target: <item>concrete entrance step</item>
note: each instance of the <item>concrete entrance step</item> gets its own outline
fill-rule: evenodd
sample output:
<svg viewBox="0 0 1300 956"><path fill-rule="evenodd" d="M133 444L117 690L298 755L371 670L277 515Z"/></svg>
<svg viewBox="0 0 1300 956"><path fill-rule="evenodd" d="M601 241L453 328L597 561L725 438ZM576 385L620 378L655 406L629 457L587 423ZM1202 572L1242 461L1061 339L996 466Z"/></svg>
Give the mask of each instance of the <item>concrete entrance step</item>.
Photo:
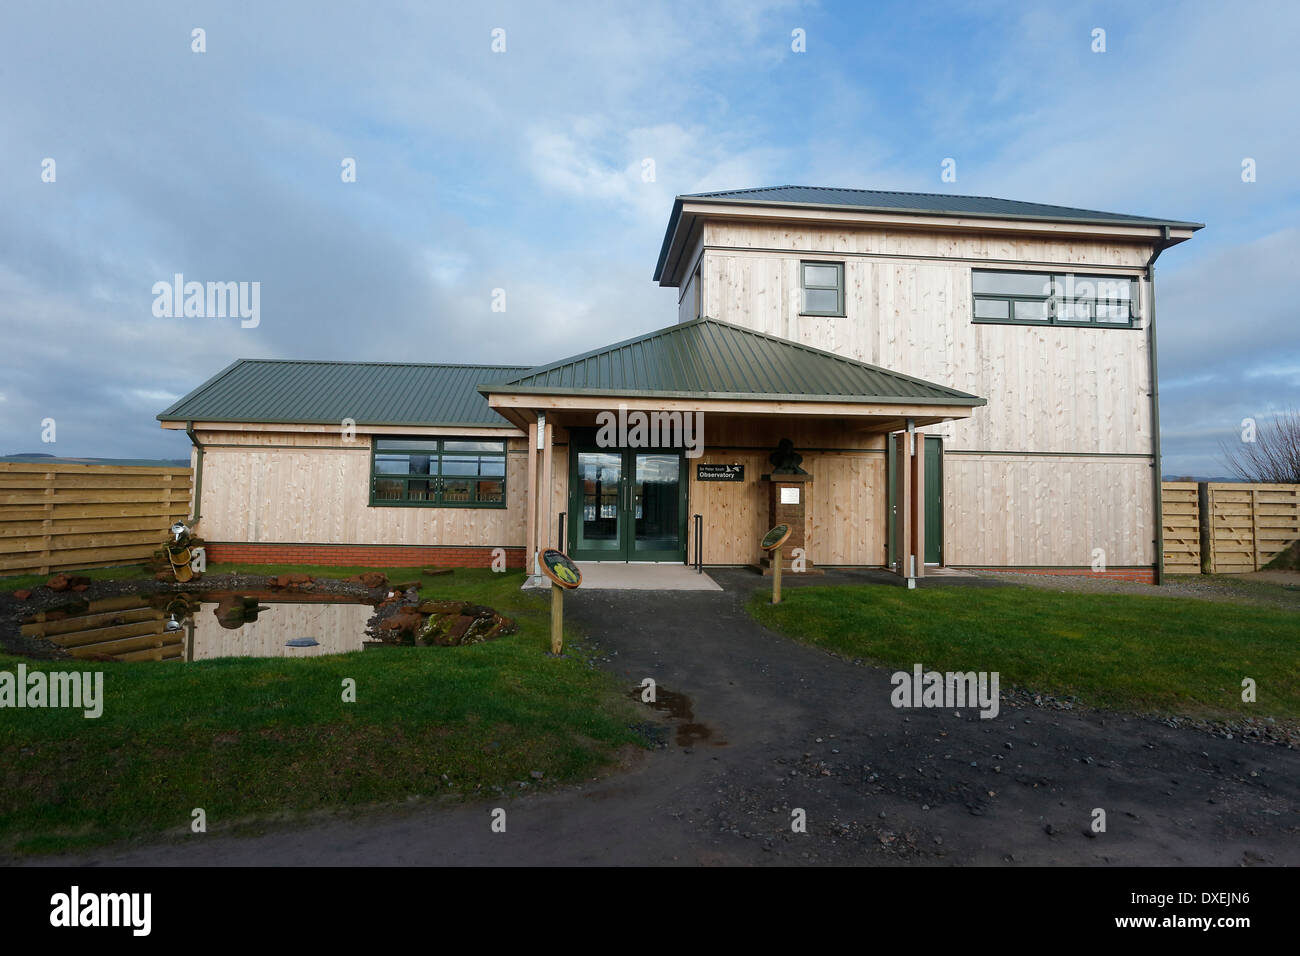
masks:
<svg viewBox="0 0 1300 956"><path fill-rule="evenodd" d="M722 591L721 587L706 573L697 573L694 569L681 564L664 564L608 562L576 562L583 577L580 590L666 590L689 591ZM531 576L523 588L550 588L551 582L543 576Z"/></svg>

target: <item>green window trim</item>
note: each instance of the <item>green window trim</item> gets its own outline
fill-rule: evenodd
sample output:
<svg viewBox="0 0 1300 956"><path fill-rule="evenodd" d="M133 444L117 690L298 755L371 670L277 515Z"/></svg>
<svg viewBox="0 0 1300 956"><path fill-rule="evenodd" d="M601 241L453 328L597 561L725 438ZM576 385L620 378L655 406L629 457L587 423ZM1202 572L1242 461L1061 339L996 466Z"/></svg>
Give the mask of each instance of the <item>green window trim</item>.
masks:
<svg viewBox="0 0 1300 956"><path fill-rule="evenodd" d="M1066 271L1051 272L971 269L972 302L971 315L974 324L989 324L1127 329L1140 328L1140 287L1138 276L1118 274L1107 275L1074 273ZM1127 283L1129 296L1102 297L1102 283L1107 284ZM1101 307L1123 310L1123 320L1100 319ZM1027 291L1032 284L1023 281L1028 277L1041 281L1042 292ZM1065 317L1073 313L1077 314L1081 305L1086 305L1090 319ZM998 277L1007 280L1001 289L994 288Z"/></svg>
<svg viewBox="0 0 1300 956"><path fill-rule="evenodd" d="M802 260L800 264L801 291L800 314L811 316L845 317L845 296L844 265L843 261ZM835 294L836 301L834 310L809 308L809 292L816 294L831 292ZM834 283L827 281L825 276L816 276L816 270L835 269ZM814 270L812 282L809 275L810 269Z"/></svg>
<svg viewBox="0 0 1300 956"><path fill-rule="evenodd" d="M505 440L454 437L436 438L409 436L375 436L371 444L369 504L374 507L507 508L507 449Z"/></svg>

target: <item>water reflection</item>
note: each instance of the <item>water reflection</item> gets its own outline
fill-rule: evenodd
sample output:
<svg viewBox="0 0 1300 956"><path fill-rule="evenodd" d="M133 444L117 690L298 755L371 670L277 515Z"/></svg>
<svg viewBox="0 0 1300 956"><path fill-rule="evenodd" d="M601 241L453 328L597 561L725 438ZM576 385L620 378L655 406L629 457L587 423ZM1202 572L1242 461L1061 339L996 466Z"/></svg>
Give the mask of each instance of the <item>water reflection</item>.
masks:
<svg viewBox="0 0 1300 956"><path fill-rule="evenodd" d="M191 594L139 594L89 601L79 600L27 617L19 627L24 635L44 638L67 650L75 658L90 660L139 661L203 660L224 657L310 657L362 649L367 624L374 611L373 605L334 595L284 600L280 595L263 592L211 592Z"/></svg>

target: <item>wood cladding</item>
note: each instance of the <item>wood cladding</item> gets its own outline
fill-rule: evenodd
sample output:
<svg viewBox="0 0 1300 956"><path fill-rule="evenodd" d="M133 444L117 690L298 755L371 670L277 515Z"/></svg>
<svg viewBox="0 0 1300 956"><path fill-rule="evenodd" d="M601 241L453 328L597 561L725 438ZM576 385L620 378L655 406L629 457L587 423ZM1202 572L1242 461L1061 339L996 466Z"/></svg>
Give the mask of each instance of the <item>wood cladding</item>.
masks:
<svg viewBox="0 0 1300 956"><path fill-rule="evenodd" d="M1031 238L802 223L751 223L716 220L705 223L702 260L704 314L979 395L989 402L967 419L927 426L922 431L944 438L942 502L945 562L958 566L1090 566L1097 548L1111 566L1155 563L1153 432L1148 335L1146 328L1103 328L978 324L971 319L971 269L978 267L1139 274L1151 252L1149 243L1073 238ZM870 465L862 464L870 490L857 485L827 504L863 527L857 534L827 527L825 563L883 563L883 503L866 499L884 493L882 462L878 482ZM801 316L800 262L819 259L844 262L845 316ZM840 486L859 478L844 475L844 465L827 463Z"/></svg>
<svg viewBox="0 0 1300 956"><path fill-rule="evenodd" d="M1153 446L1146 330L1142 329L975 324L971 319L970 269L981 260L996 258L1124 268L1131 273L1145 262L1142 247L1132 244L1031 240L821 229L789 229L714 223L705 229L704 284L706 315L976 394L989 401L969 419L928 428L927 433L942 435L951 448L1110 453L1151 453ZM850 252L887 251L900 255L963 257L949 260L845 258L845 317L800 316L800 261ZM774 252L720 251L713 245L771 247L789 251Z"/></svg>
<svg viewBox="0 0 1300 956"><path fill-rule="evenodd" d="M391 507L370 505L370 436L358 435L355 443L342 443L335 429L328 433L250 432L198 432L205 449L202 480L203 500L199 531L207 540L231 542L286 542L484 546L518 546L524 539L526 464L523 439L510 439L507 444L507 508Z"/></svg>

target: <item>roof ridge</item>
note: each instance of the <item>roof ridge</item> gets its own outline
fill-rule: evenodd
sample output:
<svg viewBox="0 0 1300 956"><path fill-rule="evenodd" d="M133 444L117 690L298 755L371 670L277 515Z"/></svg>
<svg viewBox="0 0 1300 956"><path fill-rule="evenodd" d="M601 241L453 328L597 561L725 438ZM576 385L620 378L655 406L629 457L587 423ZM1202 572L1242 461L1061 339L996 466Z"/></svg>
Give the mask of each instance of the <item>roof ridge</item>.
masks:
<svg viewBox="0 0 1300 956"><path fill-rule="evenodd" d="M856 187L816 186L791 184L776 186L754 187L730 190L721 190L691 194L684 194L679 198L707 198L791 189L825 192L852 193L871 195L912 196L954 199L966 199L1023 204L1070 211L1096 213L1109 216L1124 216L1128 218L1150 218L1081 207L1075 207L1024 199L1009 199L1004 197L961 193L931 192L915 190L891 190Z"/></svg>
<svg viewBox="0 0 1300 956"><path fill-rule="evenodd" d="M527 370L530 366L523 365L488 363L432 363L311 359L251 358L239 358L228 369L243 363L285 364L314 365L383 366L423 368L490 368Z"/></svg>

